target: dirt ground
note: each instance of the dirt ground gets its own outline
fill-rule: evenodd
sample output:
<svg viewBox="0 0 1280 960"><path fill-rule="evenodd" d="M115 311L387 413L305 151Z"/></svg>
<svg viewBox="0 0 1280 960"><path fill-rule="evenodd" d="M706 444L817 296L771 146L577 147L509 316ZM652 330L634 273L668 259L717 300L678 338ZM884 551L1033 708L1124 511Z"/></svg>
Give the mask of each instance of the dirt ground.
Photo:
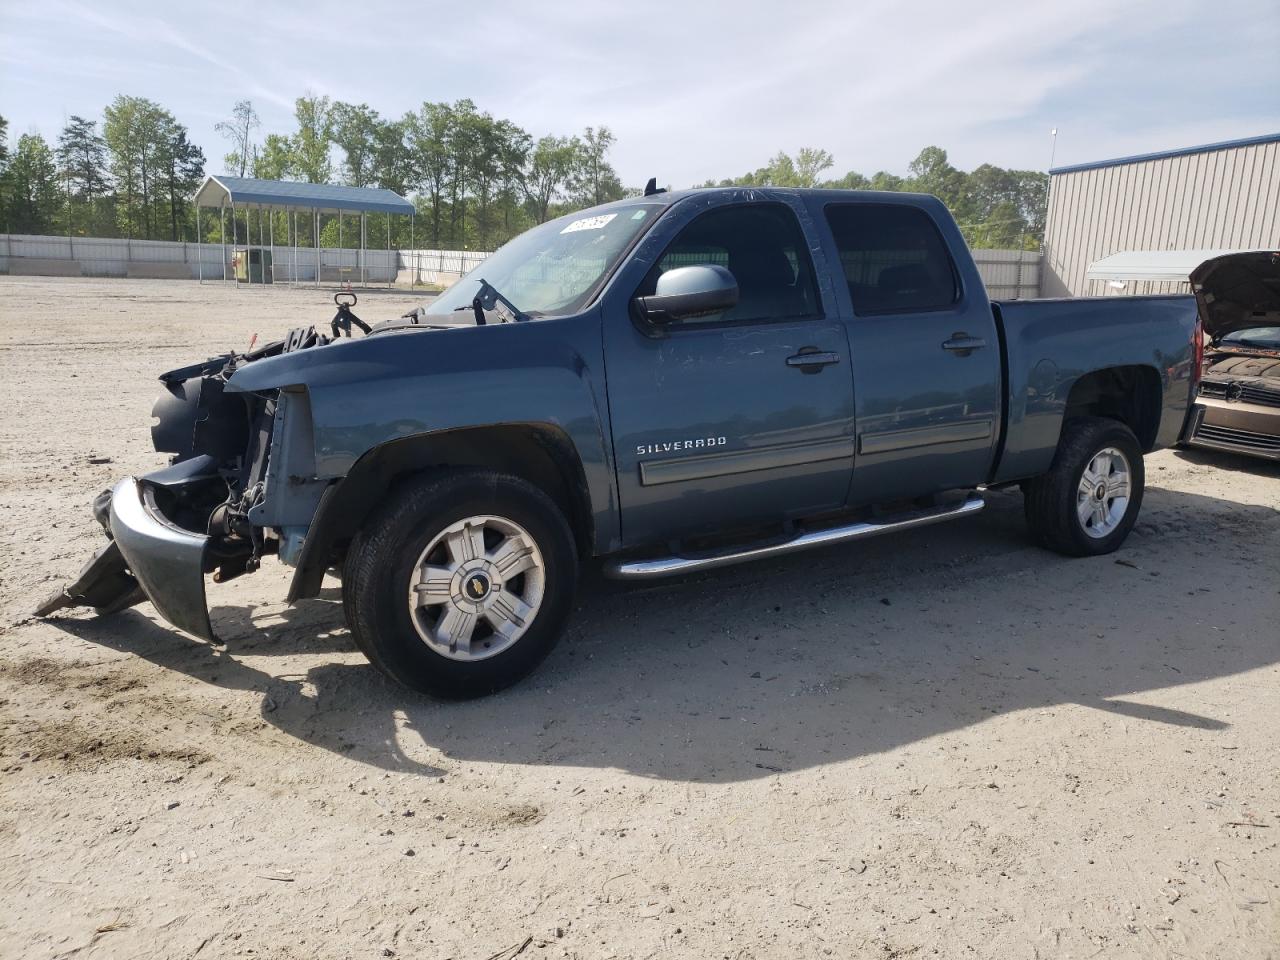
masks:
<svg viewBox="0 0 1280 960"><path fill-rule="evenodd" d="M116 478L164 464L149 446L149 414L160 371L333 315L323 290L243 290L182 282L0 278L0 878L0 957L529 958L1067 957L1258 958L1280 956L1280 469L1257 460L1168 450L1148 458L1148 497L1131 540L1116 557L1068 561L1027 544L1018 493L995 493L982 516L905 535L636 589L607 584L588 571L567 638L531 680L490 700L446 706L394 688L361 658L343 625L336 584L292 610L283 604L288 571L271 560L260 574L209 589L221 646L194 641L159 622L148 604L101 621L81 614L34 622L28 610L86 559L102 536L88 512L92 497ZM386 319L418 301L402 293L371 292L356 310L366 320Z"/></svg>

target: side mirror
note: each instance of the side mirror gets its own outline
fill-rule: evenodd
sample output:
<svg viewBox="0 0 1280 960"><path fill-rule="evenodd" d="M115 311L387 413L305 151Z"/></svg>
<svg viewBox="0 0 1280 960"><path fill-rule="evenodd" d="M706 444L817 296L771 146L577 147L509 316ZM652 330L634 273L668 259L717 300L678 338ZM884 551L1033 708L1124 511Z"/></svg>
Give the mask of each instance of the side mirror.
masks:
<svg viewBox="0 0 1280 960"><path fill-rule="evenodd" d="M650 323L661 324L716 314L731 309L739 302L739 289L736 281L729 269L716 265L695 265L668 270L659 277L654 295L637 298L636 303L641 313Z"/></svg>

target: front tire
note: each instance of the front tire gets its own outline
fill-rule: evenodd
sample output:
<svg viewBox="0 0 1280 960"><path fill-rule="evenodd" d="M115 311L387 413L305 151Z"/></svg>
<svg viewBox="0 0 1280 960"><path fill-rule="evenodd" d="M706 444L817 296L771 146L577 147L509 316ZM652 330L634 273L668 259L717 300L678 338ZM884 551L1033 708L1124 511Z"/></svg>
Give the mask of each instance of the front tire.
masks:
<svg viewBox="0 0 1280 960"><path fill-rule="evenodd" d="M348 549L343 578L344 607L357 644L375 665L404 686L441 699L465 699L493 693L518 681L536 667L558 641L571 610L578 568L573 536L562 513L546 494L517 477L477 469L432 474L410 482L365 524Z"/></svg>
<svg viewBox="0 0 1280 960"><path fill-rule="evenodd" d="M1143 497L1145 477L1142 449L1130 428L1119 421L1096 417L1074 418L1066 424L1049 473L1023 484L1025 518L1033 537L1043 546L1068 556L1096 556L1113 552L1123 543L1136 521Z"/></svg>

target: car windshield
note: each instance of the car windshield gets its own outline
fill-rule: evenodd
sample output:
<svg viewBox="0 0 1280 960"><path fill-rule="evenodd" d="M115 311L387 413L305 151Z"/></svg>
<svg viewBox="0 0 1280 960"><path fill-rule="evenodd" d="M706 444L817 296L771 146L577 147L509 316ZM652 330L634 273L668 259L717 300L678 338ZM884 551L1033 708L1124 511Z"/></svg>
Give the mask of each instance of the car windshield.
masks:
<svg viewBox="0 0 1280 960"><path fill-rule="evenodd" d="M1221 338L1220 344L1272 349L1280 349L1280 327L1273 326L1250 328L1233 332Z"/></svg>
<svg viewBox="0 0 1280 960"><path fill-rule="evenodd" d="M572 314L586 304L639 233L655 220L662 204L637 203L611 207L604 213L565 216L532 229L510 241L437 298L424 311L431 317L470 307L483 279L529 317Z"/></svg>

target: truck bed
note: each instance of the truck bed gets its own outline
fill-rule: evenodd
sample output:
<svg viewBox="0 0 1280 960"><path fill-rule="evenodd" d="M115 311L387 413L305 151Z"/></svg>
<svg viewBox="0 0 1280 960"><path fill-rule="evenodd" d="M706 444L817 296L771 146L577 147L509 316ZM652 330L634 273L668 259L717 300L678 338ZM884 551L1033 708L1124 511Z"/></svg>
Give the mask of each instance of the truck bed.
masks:
<svg viewBox="0 0 1280 960"><path fill-rule="evenodd" d="M991 482L1010 482L1044 473L1052 461L1068 406L1090 387L1081 376L1092 369L1124 367L1130 369L1136 382L1158 390L1158 401L1148 413L1151 430L1139 438L1147 450L1173 445L1179 437L1190 404L1194 367L1197 303L1192 296L1146 296L1027 300L992 302L1002 340L1002 358L1007 386L1005 436Z"/></svg>

